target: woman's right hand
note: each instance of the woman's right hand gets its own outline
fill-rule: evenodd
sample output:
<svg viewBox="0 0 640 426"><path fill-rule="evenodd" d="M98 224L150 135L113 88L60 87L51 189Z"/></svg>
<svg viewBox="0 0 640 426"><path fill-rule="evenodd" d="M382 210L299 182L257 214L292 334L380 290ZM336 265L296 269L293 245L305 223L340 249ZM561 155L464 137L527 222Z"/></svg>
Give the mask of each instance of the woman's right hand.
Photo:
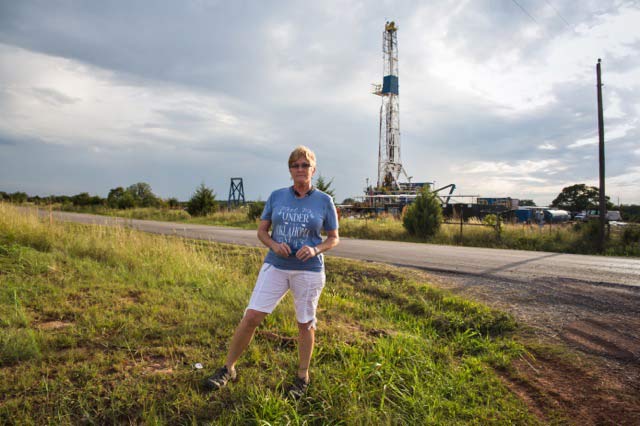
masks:
<svg viewBox="0 0 640 426"><path fill-rule="evenodd" d="M278 255L282 257L287 257L291 254L291 250L287 243L283 243L285 242L279 243L275 242L271 245L271 249Z"/></svg>

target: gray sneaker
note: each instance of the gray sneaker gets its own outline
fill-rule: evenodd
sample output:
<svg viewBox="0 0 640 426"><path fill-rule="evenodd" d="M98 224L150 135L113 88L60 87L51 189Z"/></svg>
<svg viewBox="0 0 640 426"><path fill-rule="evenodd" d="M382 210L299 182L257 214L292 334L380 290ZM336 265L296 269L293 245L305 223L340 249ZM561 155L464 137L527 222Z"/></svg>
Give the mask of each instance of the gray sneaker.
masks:
<svg viewBox="0 0 640 426"><path fill-rule="evenodd" d="M237 376L235 369L230 372L225 365L219 369L211 376L204 380L204 387L210 390L218 390L226 386L229 381L235 381Z"/></svg>
<svg viewBox="0 0 640 426"><path fill-rule="evenodd" d="M310 383L299 377L296 377L293 383L287 389L287 396L295 400L301 399L307 392Z"/></svg>

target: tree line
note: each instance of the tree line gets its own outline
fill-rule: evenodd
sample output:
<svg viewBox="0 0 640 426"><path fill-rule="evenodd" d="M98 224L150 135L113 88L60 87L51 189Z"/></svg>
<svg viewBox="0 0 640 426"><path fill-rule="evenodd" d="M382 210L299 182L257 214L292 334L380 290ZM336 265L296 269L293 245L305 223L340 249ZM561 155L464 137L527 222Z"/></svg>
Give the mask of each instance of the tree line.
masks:
<svg viewBox="0 0 640 426"><path fill-rule="evenodd" d="M110 190L106 198L84 192L72 196L62 195L51 195L46 197L30 196L24 192L8 193L0 190L0 201L7 201L18 204L28 202L38 205L60 204L78 207L104 207L122 210L136 208L157 208L184 209L192 216L205 216L218 210L226 202L216 200L215 191L202 183L196 188L188 201L182 202L174 197L164 199L154 194L150 185L145 182L139 182L126 187L119 186ZM334 197L334 193L331 187L333 179L329 180L320 175L315 182L316 187ZM249 204L248 216L254 220L259 217L264 207L264 202L258 201Z"/></svg>
<svg viewBox="0 0 640 426"><path fill-rule="evenodd" d="M110 189L106 198L84 192L72 196L64 195L52 195L44 197L36 196L30 196L24 192L17 192L11 193L0 191L0 201L7 201L18 204L28 202L38 205L60 204L77 207L103 207L122 210L136 208L157 208L184 209L193 216L205 215L217 210L220 202L216 201L214 191L203 184L198 186L189 201L183 202L174 197L164 199L154 194L150 185L145 182L140 182L124 187L118 187Z"/></svg>
<svg viewBox="0 0 640 426"><path fill-rule="evenodd" d="M150 185L144 182L139 182L126 187L117 187L110 190L106 198L84 192L72 196L62 195L53 195L45 197L35 196L30 196L24 192L8 193L0 190L0 200L16 203L31 202L38 205L56 204L71 205L78 207L86 207L101 206L116 209L125 209L146 207L159 208L184 209L193 216L200 216L215 212L225 202L216 200L215 192L202 183L197 187L189 200L183 203L174 197L163 199L154 194ZM598 188L584 184L575 184L564 188L552 202L551 207L566 210L572 212L578 212L597 208L599 204ZM623 220L631 222L640 222L640 205L621 205L620 209ZM335 193L331 187L334 179L328 180L320 175L315 182L317 188L327 193L333 197ZM249 205L250 216L258 218L265 203L259 201ZM536 206L532 200L521 200L520 205ZM606 200L608 210L616 209L607 195ZM422 223L422 218L416 218L414 224ZM345 199L345 204L353 200Z"/></svg>

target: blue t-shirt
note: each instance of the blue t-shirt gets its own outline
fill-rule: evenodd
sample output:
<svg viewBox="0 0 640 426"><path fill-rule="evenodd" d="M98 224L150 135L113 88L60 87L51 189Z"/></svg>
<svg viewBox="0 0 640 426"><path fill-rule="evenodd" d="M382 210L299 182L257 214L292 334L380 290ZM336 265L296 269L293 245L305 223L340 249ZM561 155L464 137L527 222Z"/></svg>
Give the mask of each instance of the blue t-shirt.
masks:
<svg viewBox="0 0 640 426"><path fill-rule="evenodd" d="M286 258L280 256L270 249L265 259L265 263L271 264L279 269L292 270L320 271L324 270L324 255L320 254L303 262L295 257L296 252L304 245L314 247L322 242L321 230L329 231L338 230L338 222L336 210L331 196L315 188L303 198L296 198L293 187L287 187L275 191L269 196L260 220L270 220L272 228L271 238L278 243L286 242L291 249L291 255Z"/></svg>

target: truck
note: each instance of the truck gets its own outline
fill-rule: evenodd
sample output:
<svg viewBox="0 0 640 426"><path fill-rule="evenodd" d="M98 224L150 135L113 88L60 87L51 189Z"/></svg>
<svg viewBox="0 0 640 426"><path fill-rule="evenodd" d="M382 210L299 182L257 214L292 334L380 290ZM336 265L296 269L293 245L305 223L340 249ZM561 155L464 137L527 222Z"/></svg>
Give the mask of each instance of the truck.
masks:
<svg viewBox="0 0 640 426"><path fill-rule="evenodd" d="M606 222L617 221L621 221L622 219L619 211L606 211ZM599 219L600 215L599 210L592 209L587 211L583 219L585 221L593 219Z"/></svg>

